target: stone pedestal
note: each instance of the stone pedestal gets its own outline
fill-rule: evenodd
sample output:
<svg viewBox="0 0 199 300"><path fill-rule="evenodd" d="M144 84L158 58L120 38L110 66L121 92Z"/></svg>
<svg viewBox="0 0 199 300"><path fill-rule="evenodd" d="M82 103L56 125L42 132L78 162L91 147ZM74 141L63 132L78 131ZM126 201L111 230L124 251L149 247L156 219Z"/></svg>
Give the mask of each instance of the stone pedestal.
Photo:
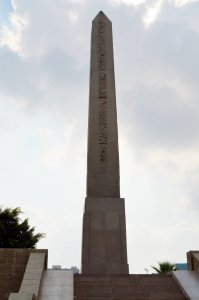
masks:
<svg viewBox="0 0 199 300"><path fill-rule="evenodd" d="M83 230L82 253L82 274L128 274L126 238L126 229L125 214L124 199L120 198L113 198L89 197L85 199L85 208L83 220Z"/></svg>

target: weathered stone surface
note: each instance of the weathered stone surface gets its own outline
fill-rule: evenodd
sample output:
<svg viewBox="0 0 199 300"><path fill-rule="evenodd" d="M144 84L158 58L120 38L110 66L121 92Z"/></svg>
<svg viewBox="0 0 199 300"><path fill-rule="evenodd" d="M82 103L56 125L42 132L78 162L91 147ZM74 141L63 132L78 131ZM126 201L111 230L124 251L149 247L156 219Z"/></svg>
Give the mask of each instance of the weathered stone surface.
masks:
<svg viewBox="0 0 199 300"><path fill-rule="evenodd" d="M128 269L127 258L125 213L124 199L120 198L119 165L118 139L116 103L112 34L112 26L110 21L103 12L99 12L92 24L91 49L90 84L89 107L88 144L87 171L87 197L85 201L85 208L83 220L82 262L82 273L87 274L128 274Z"/></svg>

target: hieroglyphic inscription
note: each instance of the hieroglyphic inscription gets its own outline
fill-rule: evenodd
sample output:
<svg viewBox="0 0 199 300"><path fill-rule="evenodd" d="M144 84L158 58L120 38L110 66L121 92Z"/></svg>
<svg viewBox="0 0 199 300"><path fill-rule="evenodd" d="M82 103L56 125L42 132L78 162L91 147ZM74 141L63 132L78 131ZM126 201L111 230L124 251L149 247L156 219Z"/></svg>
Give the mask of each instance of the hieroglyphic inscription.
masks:
<svg viewBox="0 0 199 300"><path fill-rule="evenodd" d="M106 44L105 39L105 35L106 23L102 21L99 22L98 33L98 59L99 81L99 92L98 96L99 104L99 152L100 160L103 161L106 159L107 147L108 142L107 125L107 79L105 71L106 67L106 53L105 48Z"/></svg>

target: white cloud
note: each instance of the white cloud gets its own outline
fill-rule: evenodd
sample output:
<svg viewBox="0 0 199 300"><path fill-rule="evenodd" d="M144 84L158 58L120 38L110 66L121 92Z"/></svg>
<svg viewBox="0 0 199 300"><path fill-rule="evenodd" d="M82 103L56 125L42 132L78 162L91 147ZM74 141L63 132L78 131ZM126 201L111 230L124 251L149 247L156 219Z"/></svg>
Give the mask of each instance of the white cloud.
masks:
<svg viewBox="0 0 199 300"><path fill-rule="evenodd" d="M190 4L194 2L199 2L198 0L170 0L170 2L175 2L173 3L177 6L182 6L188 4Z"/></svg>
<svg viewBox="0 0 199 300"><path fill-rule="evenodd" d="M152 23L154 23L155 22L157 18L159 13L160 13L162 5L164 1L165 0L159 0L157 1L149 7L143 19L143 21L147 29Z"/></svg>
<svg viewBox="0 0 199 300"><path fill-rule="evenodd" d="M167 149L152 150L147 152L145 158L147 162L154 164L159 165L159 167L164 169L166 172L166 167L167 169L170 165L170 170L168 169L170 175L173 180L179 180L183 182L186 177L187 177L187 173L190 173L190 171L195 169L199 169L199 160L198 151L199 151L196 147L195 149L191 148L192 149L187 149L183 150L177 149L170 151ZM174 172L172 173L172 168Z"/></svg>
<svg viewBox="0 0 199 300"><path fill-rule="evenodd" d="M78 12L74 11L69 11L68 14L69 18L71 22L72 23L76 23L77 22L79 17Z"/></svg>
<svg viewBox="0 0 199 300"><path fill-rule="evenodd" d="M16 52L23 57L38 56L42 55L51 48L58 48L70 53L75 53L80 46L77 46L78 43L84 43L79 38L82 28L75 26L78 22L80 12L84 9L84 5L80 5L79 1L68 1L60 3L60 5L54 6L54 2L52 1L41 0L40 2L35 1L29 4L23 0L13 0L12 5L13 7L13 11L10 15L8 24L0 27L0 46L7 45L11 50ZM66 42L75 37L76 41L76 46L75 43L70 44ZM73 23L73 27L69 26Z"/></svg>
<svg viewBox="0 0 199 300"><path fill-rule="evenodd" d="M21 41L23 32L28 29L29 20L27 15L22 16L15 13L10 13L9 20L10 25L3 25L0 29L0 47L6 46L10 48L13 51L18 53L19 54L21 53L22 49Z"/></svg>
<svg viewBox="0 0 199 300"><path fill-rule="evenodd" d="M110 0L111 2L117 4L121 4L130 5L137 6L141 4L146 3L146 0Z"/></svg>
<svg viewBox="0 0 199 300"><path fill-rule="evenodd" d="M190 4L194 3L199 2L198 0L152 0L148 1L144 0L109 0L111 3L119 5L124 5L134 7L142 7L139 11L140 15L143 15L143 24L144 22L146 28L149 28L151 24L153 24L157 19L163 8L163 5L171 4L177 7L181 7Z"/></svg>
<svg viewBox="0 0 199 300"><path fill-rule="evenodd" d="M48 150L41 155L41 163L46 167L52 168L56 168L60 167L61 164L63 164L63 161L66 160L67 156L67 147L65 146L61 146L63 147L58 147Z"/></svg>
<svg viewBox="0 0 199 300"><path fill-rule="evenodd" d="M188 4L190 4L194 2L198 2L198 0L161 0L163 1L157 0L148 1L144 0L108 0L112 2L112 3L121 4L122 4L130 6L130 5L134 6L138 6L142 4L144 4L148 7L150 7L149 9L149 15L151 15L151 17L155 14L154 10L156 9L154 7L154 9L152 8L149 6L156 7L159 6L159 3L162 2L161 4L168 2L177 6L182 6ZM152 9L153 11L150 10Z"/></svg>
<svg viewBox="0 0 199 300"><path fill-rule="evenodd" d="M41 164L45 167L48 168L59 168L65 164L67 160L71 155L71 147L75 148L73 137L75 133L77 126L77 122L73 121L70 125L65 128L65 140L66 144L57 146L58 141L55 130L50 130L46 128L41 128L39 131L40 136L45 139L45 140L48 145L48 149L43 152L40 157Z"/></svg>
<svg viewBox="0 0 199 300"><path fill-rule="evenodd" d="M67 0L72 3L82 4L86 4L87 0Z"/></svg>

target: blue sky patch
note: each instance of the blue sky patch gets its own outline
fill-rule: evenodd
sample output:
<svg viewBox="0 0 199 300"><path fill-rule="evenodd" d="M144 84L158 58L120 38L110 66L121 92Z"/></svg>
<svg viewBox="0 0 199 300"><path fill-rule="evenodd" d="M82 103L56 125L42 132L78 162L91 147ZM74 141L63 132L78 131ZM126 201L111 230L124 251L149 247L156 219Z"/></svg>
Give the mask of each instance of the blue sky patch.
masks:
<svg viewBox="0 0 199 300"><path fill-rule="evenodd" d="M0 0L0 26L1 26L7 22L8 21L8 17L9 13L14 9L12 9L11 0Z"/></svg>

